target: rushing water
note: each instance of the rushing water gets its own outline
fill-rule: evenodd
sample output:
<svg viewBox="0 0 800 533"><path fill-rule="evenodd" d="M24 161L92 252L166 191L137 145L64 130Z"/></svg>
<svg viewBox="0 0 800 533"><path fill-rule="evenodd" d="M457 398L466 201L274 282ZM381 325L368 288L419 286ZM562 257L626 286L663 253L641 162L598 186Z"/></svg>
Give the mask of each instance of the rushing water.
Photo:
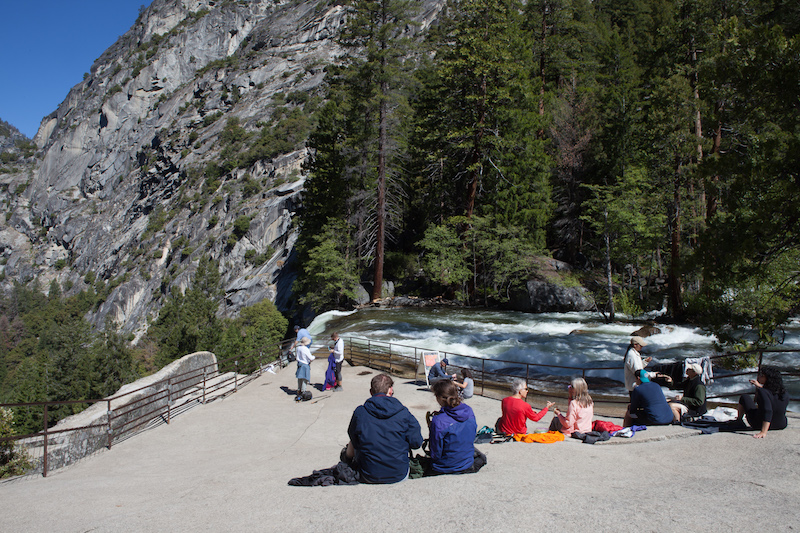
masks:
<svg viewBox="0 0 800 533"><path fill-rule="evenodd" d="M514 363L532 363L563 366L601 368L620 365L632 333L642 325L629 322L606 323L594 313L562 313L536 314L493 310L409 308L384 309L376 308L347 313L330 311L316 318L308 328L318 344L325 344L331 332L336 331L343 337L356 337L481 358L495 370L502 369L514 372ZM676 325L659 325L661 333L648 337L643 356L653 356L653 363L666 363L687 358L716 354L713 345L715 338L701 329ZM797 368L800 363L800 318L788 325L783 348L797 348L798 352L773 356L770 360L782 366ZM710 395L751 389L746 377L716 380L708 386ZM588 375L607 378L620 383L613 390L624 395L621 369L592 370ZM566 377L575 374L574 370L554 368L539 368L542 374ZM793 398L800 398L800 382L788 379L787 384ZM452 364L474 366L474 361L450 356ZM792 402L791 410L800 411L800 403Z"/></svg>

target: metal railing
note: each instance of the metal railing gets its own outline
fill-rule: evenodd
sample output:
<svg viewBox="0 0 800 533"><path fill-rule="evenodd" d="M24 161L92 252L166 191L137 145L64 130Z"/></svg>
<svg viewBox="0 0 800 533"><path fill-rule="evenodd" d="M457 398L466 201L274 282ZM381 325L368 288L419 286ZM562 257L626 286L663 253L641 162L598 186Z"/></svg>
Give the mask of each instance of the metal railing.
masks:
<svg viewBox="0 0 800 533"><path fill-rule="evenodd" d="M42 430L38 432L0 437L0 444L13 442L17 452L26 454L33 467L32 473L40 472L46 477L49 470L68 465L104 447L110 449L116 443L143 429L163 423L169 424L177 410L186 410L194 403L203 404L214 399L234 392L260 375L271 363L283 368L288 363L287 348L292 341L284 341L275 345L204 365L108 398L92 400L56 401L0 404L1 408L8 408L12 411L38 409L42 414ZM87 404L91 410L95 405L105 405L105 410L100 410L96 422L60 429L53 428L51 413L57 406ZM83 439L79 445L69 440Z"/></svg>
<svg viewBox="0 0 800 533"><path fill-rule="evenodd" d="M440 357L449 359L453 368L469 368L473 373L476 394L485 395L487 388L497 390L498 386L503 386L514 378L523 378L528 382L532 380L557 383L567 380L567 376L548 373L543 370L549 369L568 370L571 377L578 376L591 379L591 375L616 370L624 368L621 362L600 366L574 366L496 359L489 359L451 352L439 351ZM355 337L349 337L347 344L350 357L363 365L393 373L409 372L412 366L415 380L420 380L421 353L432 350L407 345ZM800 355L800 349L761 349L748 351L709 355L714 371L714 381L727 380L747 375L754 376L765 362L764 356L787 353ZM752 354L759 356L756 370L734 371L726 371L721 362ZM753 392L751 388L709 395L706 399L723 399ZM627 394L614 396L608 393L602 400L611 403L628 403L629 399ZM621 383L607 383L595 382L593 396L598 389L619 387ZM791 369L782 369L782 375L796 377L800 376L797 364ZM514 368L518 371L507 371Z"/></svg>

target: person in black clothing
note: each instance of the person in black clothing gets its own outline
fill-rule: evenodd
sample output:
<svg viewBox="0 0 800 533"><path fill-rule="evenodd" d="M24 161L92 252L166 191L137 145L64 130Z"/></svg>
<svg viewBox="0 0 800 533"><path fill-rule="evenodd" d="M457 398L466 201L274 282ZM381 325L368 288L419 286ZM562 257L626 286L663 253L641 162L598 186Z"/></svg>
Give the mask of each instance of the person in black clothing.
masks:
<svg viewBox="0 0 800 533"><path fill-rule="evenodd" d="M668 401L673 414L673 421L680 422L683 415L694 417L701 416L707 412L706 395L706 388L701 379L702 369L699 364L694 363L687 366L686 371L686 379L678 383L674 383L671 377L667 376L666 381L670 389L675 390L682 390L683 394L676 397Z"/></svg>
<svg viewBox="0 0 800 533"><path fill-rule="evenodd" d="M756 380L749 380L756 388L755 396L743 395L739 398L738 413L738 421L742 423L743 417L753 429L761 429L753 438L764 438L769 430L780 430L787 427L786 409L789 401L789 397L784 386L780 372L777 368L769 366L762 366Z"/></svg>

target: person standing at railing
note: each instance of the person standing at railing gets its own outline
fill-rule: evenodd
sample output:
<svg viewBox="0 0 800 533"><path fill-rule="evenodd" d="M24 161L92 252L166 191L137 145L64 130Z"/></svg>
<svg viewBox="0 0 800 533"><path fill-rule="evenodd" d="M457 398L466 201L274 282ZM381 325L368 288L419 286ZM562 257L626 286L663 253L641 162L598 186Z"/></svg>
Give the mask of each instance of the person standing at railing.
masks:
<svg viewBox="0 0 800 533"><path fill-rule="evenodd" d="M636 336L632 336L624 358L624 374L625 386L630 394L638 384L637 379L641 370L643 373L645 367L652 361L652 356L642 359L641 352L642 348L647 345L643 338ZM649 378L655 377L655 373L645 372L645 375Z"/></svg>
<svg viewBox="0 0 800 533"><path fill-rule="evenodd" d="M330 339L334 342L330 352L334 355L335 365L335 374L336 384L335 391L342 391L342 379L341 370L344 359L344 344L343 339L340 338L337 332L333 332Z"/></svg>
<svg viewBox="0 0 800 533"><path fill-rule="evenodd" d="M309 342L309 345L313 343L312 337L310 333L307 329L302 327L298 325L295 325L294 329L296 333L296 339L293 345L292 344L292 349L296 349L300 342L303 337L308 338Z"/></svg>
<svg viewBox="0 0 800 533"><path fill-rule="evenodd" d="M311 343L310 337L302 337L296 350L296 356L297 366L296 377L298 381L298 385L296 401L301 401L305 395L310 378L310 364L315 358L308 347Z"/></svg>

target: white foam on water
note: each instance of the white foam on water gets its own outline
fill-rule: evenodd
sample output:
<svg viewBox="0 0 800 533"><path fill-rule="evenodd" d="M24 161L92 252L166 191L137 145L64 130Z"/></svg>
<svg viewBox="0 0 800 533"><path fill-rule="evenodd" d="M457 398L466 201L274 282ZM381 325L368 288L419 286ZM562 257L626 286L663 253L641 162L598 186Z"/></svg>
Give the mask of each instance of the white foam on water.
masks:
<svg viewBox="0 0 800 533"><path fill-rule="evenodd" d="M599 315L590 313L558 313L536 314L517 312L453 309L407 309L369 309L354 313L330 312L318 317L309 328L313 335L324 334L327 325L336 327L340 334L394 344L393 351L414 355L414 349L445 351L453 364L469 366L485 365L525 373L526 362L530 371L544 374L571 375L575 370L553 368L546 365L580 368L602 368L621 365L632 334L641 327L640 323L616 322L612 324L605 323ZM715 337L701 329L687 326L658 324L660 333L647 337L648 346L643 349L644 355L653 357L655 363L715 354ZM709 394L739 393L748 389L748 376L734 379L720 379L709 385ZM800 318L793 320L786 328L785 348L800 347ZM784 365L797 367L798 352L786 354L772 354L769 360ZM598 370L590 370L588 375L622 381L622 369ZM459 359L459 355L483 359Z"/></svg>
<svg viewBox="0 0 800 533"><path fill-rule="evenodd" d="M357 310L349 311L339 311L333 310L321 314L315 317L307 329L314 336L319 336L324 334L327 328L327 325L333 320L341 317L350 316L358 312Z"/></svg>

